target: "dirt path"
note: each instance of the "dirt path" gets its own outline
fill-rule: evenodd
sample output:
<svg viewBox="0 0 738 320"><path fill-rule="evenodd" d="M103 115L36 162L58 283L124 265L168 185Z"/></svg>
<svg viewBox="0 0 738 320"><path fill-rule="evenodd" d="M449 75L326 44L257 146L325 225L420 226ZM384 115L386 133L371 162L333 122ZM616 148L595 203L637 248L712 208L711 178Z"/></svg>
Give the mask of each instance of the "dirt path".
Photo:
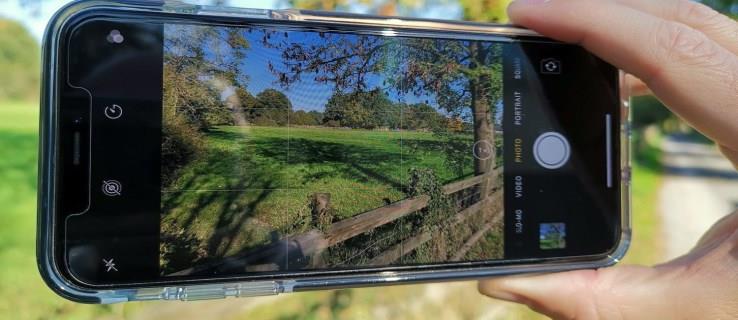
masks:
<svg viewBox="0 0 738 320"><path fill-rule="evenodd" d="M659 208L661 215L665 240L665 258L670 259L686 252L692 248L702 235L715 221L738 208L738 174L729 161L724 158L714 146L695 142L683 135L672 135L665 138L662 145L665 174L659 198Z"/></svg>

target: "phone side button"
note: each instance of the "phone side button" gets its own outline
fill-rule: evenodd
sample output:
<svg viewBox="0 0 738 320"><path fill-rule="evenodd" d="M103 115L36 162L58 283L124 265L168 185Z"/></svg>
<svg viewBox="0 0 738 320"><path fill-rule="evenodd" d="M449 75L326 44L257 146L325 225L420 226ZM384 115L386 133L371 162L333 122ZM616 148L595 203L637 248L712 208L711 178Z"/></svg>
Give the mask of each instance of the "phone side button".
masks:
<svg viewBox="0 0 738 320"><path fill-rule="evenodd" d="M249 297L273 295L280 293L280 287L277 282L271 281L258 281L254 282L223 284L201 285L197 285L181 287L167 287L160 289L143 289L138 292L134 300L170 300L191 301L221 299L228 297Z"/></svg>

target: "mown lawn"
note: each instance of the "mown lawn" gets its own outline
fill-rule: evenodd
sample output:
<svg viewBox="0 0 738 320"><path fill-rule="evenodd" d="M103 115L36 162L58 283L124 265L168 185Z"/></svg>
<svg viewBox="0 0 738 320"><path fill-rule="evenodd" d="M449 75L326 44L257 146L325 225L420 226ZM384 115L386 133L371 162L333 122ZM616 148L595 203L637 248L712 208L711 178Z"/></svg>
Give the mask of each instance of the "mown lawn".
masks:
<svg viewBox="0 0 738 320"><path fill-rule="evenodd" d="M309 293L301 293L283 297L275 303L265 304L239 315L237 319L252 319L256 318L281 319L379 318L426 319L465 319L478 318L522 320L542 320L548 318L534 312L524 306L490 299L477 293L475 283L469 282L461 284L427 285L419 285L371 288ZM658 146L661 140L657 136L644 143L644 147L635 149L636 154L633 164L633 197L632 201L633 235L631 246L622 263L648 265L661 262L663 251L661 243L661 227L657 203L662 171L660 162L661 152ZM440 301L432 297L437 295L444 297Z"/></svg>
<svg viewBox="0 0 738 320"><path fill-rule="evenodd" d="M35 261L36 193L38 108L36 104L19 102L0 102L0 217L0 284L0 318L15 319L72 319L93 318L100 314L107 313L108 307L92 306L75 304L58 297L46 287L39 275Z"/></svg>
<svg viewBox="0 0 738 320"><path fill-rule="evenodd" d="M58 297L45 286L38 273L35 263L36 186L37 106L32 103L14 103L0 102L0 216L0 319L112 319L135 318L141 315L155 315L163 304L139 303L111 306L99 306L76 304ZM319 319L330 318L334 314L343 318L386 318L435 319L489 317L497 319L545 319L521 308L502 303L506 311L500 314L496 306L502 304L478 295L472 282L458 285L448 284L421 285L359 289L351 289L350 293L329 291L289 295L236 316L240 319L289 319L308 318ZM655 205L660 177L660 170L641 157L634 165L634 188L633 207L634 241L625 263L656 263L660 257L659 234L659 221ZM203 309L221 306L226 302L215 301L198 304ZM648 149L646 159L659 159L658 149ZM436 290L448 292L442 301L434 300Z"/></svg>
<svg viewBox="0 0 738 320"><path fill-rule="evenodd" d="M320 128L224 126L211 129L206 135L206 149L202 156L180 170L171 185L167 187L162 199L164 232L191 238L182 245L197 247L209 257L231 255L253 246L265 244L274 238L312 228L310 198L313 193L329 193L331 213L335 222L405 198L410 167L430 168L437 174L439 182L443 184L470 176L473 170L473 159L468 155L464 157L462 166L454 170L445 161L444 148L445 140L429 132L410 132ZM471 147L473 138L465 133L456 136Z"/></svg>
<svg viewBox="0 0 738 320"><path fill-rule="evenodd" d="M634 154L632 180L632 217L633 233L631 245L622 263L649 265L662 262L663 254L661 223L659 214L658 201L661 180L662 176L661 151L660 146L661 140L659 134L647 139L637 134L634 138ZM638 143L639 139L645 139L642 144ZM643 146L637 149L635 145Z"/></svg>

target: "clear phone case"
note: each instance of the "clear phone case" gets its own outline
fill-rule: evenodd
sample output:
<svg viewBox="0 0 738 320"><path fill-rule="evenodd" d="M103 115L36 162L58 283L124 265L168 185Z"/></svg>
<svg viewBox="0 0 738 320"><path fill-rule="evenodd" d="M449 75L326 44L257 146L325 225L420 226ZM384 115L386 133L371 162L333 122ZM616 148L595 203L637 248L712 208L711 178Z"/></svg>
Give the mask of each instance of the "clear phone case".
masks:
<svg viewBox="0 0 738 320"><path fill-rule="evenodd" d="M94 290L78 287L61 276L54 261L53 247L55 226L54 213L55 191L53 174L58 101L56 85L57 53L62 31L66 23L77 14L98 10L166 14L170 18L191 21L203 16L237 18L274 23L281 21L296 21L315 24L358 27L367 26L404 29L406 34L421 33L425 30L444 30L451 37L462 33L467 40L477 35L486 39L494 35L517 36L537 36L534 32L513 26L464 22L383 17L312 11L251 9L197 5L179 1L137 1L121 2L88 0L69 4L54 15L47 28L43 44L43 57L44 61L42 97L39 189L37 259L41 274L51 288L61 295L72 300L89 303L110 303L151 300L194 300L257 296L311 290L472 279L522 273L542 273L576 269L605 267L615 264L624 256L631 240L630 195L630 129L629 92L624 83L624 73L620 74L621 120L619 125L621 156L621 234L618 246L608 255L593 257L582 257L544 261L520 261L516 264L493 266L471 266L467 268L370 272L362 271L335 276L316 276L267 281L244 281L232 280L220 283L134 288L110 290Z"/></svg>

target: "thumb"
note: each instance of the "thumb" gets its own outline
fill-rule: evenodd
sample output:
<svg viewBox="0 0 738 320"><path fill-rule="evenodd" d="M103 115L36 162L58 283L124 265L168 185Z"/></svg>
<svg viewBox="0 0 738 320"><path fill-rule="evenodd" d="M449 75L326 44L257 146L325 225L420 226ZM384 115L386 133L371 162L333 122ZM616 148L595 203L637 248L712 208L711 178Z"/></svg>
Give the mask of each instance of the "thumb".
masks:
<svg viewBox="0 0 738 320"><path fill-rule="evenodd" d="M595 305L596 300L593 296L592 286L596 281L598 270L579 270L575 271L543 275L506 277L489 280L479 281L479 292L494 298L525 304L534 310L556 319L598 319L595 309L590 306Z"/></svg>
<svg viewBox="0 0 738 320"><path fill-rule="evenodd" d="M662 308L659 301L652 298L663 292L663 288L653 279L659 276L652 268L632 266L594 270L581 270L541 275L504 277L480 281L478 287L481 293L494 298L525 304L535 311L556 319L639 319L645 315L654 316L659 319L667 319L668 308Z"/></svg>

